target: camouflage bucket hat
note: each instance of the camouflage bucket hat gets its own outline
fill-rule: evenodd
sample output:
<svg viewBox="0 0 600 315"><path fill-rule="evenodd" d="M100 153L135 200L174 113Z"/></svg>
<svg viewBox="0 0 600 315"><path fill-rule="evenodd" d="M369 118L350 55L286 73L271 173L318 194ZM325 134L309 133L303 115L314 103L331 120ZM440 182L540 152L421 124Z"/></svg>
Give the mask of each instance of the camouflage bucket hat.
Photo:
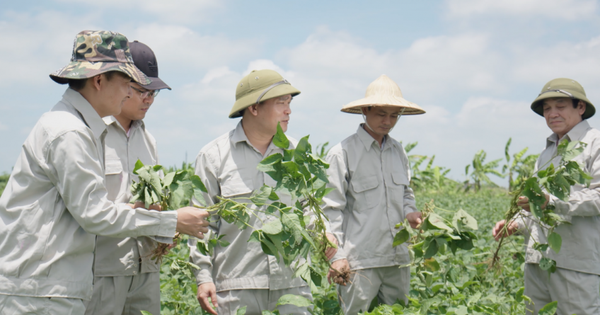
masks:
<svg viewBox="0 0 600 315"><path fill-rule="evenodd" d="M583 101L587 104L586 109L581 118L586 119L592 117L595 113L595 107L587 98L584 89L579 83L574 80L566 78L558 78L550 81L544 86L538 96L531 105L532 110L541 116L543 116L543 100L549 98L566 97Z"/></svg>
<svg viewBox="0 0 600 315"><path fill-rule="evenodd" d="M302 92L295 88L276 71L264 69L266 70L254 70L243 78L238 84L236 90L236 100L230 113L228 118L234 118L241 117L244 109L252 105L257 104L263 101L289 94L296 96Z"/></svg>
<svg viewBox="0 0 600 315"><path fill-rule="evenodd" d="M111 71L118 71L123 73L130 77L136 82L142 85L146 85L151 83L147 76L138 69L134 64L129 48L127 38L120 33L108 31L90 31L86 30L77 34L74 42L72 59L68 65L51 74L50 77L56 82L62 84L67 84L69 79L85 79L93 77L97 75Z"/></svg>

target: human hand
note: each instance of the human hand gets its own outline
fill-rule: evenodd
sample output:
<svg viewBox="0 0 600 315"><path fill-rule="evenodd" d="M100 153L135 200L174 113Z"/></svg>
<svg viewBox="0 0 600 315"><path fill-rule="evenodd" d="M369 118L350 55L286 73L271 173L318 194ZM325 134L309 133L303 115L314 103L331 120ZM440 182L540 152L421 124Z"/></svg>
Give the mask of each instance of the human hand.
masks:
<svg viewBox="0 0 600 315"><path fill-rule="evenodd" d="M213 282L207 282L209 283L204 283L198 286L197 294L197 298L203 310L207 311L211 314L217 315L216 308L218 306L216 292L216 288ZM214 308L210 305L211 301L214 307ZM208 297L212 300L209 302Z"/></svg>
<svg viewBox="0 0 600 315"><path fill-rule="evenodd" d="M333 247L328 244L324 251L325 254L327 259L328 260L332 259L335 254L336 254L338 249L337 247ZM326 233L326 236L329 241L337 246L338 244L337 238L332 234L330 233Z"/></svg>
<svg viewBox="0 0 600 315"><path fill-rule="evenodd" d="M515 233L518 229L518 225L516 221L511 221L509 225L506 229L506 231L503 231L504 228L506 224L506 220L502 220L498 222L497 222L492 231L493 236L497 242L498 241L503 237L506 237L511 235Z"/></svg>
<svg viewBox="0 0 600 315"><path fill-rule="evenodd" d="M520 196L517 201L517 206L521 207L522 209L526 211L531 212L528 198L524 196ZM547 194L545 194L546 201L545 202L542 206L541 209L545 209L549 201L549 195Z"/></svg>
<svg viewBox="0 0 600 315"><path fill-rule="evenodd" d="M406 215L406 219L407 219L412 228L417 228L422 222L422 216L421 212L411 212Z"/></svg>
<svg viewBox="0 0 600 315"><path fill-rule="evenodd" d="M177 210L177 226L176 230L181 233L196 237L202 239L204 235L203 233L207 233L209 223L206 219L209 215L208 211L203 210L193 207L184 207Z"/></svg>
<svg viewBox="0 0 600 315"><path fill-rule="evenodd" d="M327 276L328 282L330 283L334 282L340 285L346 286L349 275L350 270L349 265L347 259L341 259L332 263Z"/></svg>

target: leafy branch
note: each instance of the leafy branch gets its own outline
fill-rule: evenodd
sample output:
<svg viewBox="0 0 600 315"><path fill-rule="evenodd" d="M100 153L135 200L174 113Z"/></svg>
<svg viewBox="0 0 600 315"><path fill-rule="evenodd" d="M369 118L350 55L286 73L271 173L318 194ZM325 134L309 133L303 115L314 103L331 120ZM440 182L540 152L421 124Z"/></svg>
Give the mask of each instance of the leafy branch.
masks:
<svg viewBox="0 0 600 315"><path fill-rule="evenodd" d="M517 204L520 196L528 197L531 215L527 216L534 222L538 224L546 235L548 243L541 243L535 238L533 248L541 253L542 257L539 264L542 269L552 273L556 270L556 261L546 256L545 252L550 248L556 253L560 251L562 244L562 237L555 230L560 224L571 224L553 211L555 206L547 205L546 192L564 201L568 201L572 185L579 184L588 186L592 177L584 171L581 165L574 160L586 147L585 143L578 141L569 141L565 139L559 143L556 154L530 177L524 180L514 192L509 209L506 214L505 225L500 232L502 236L491 262L492 268L499 259L499 252L510 225L521 216L520 208ZM552 162L557 157L561 157L556 168Z"/></svg>
<svg viewBox="0 0 600 315"><path fill-rule="evenodd" d="M205 186L199 176L195 175L191 169L185 169L168 172L163 176L160 175L167 169L160 165L149 165L145 166L139 159L135 165L133 173L138 175L138 182L133 181L131 188L133 196L130 202L143 202L148 209L151 205L159 205L162 211L171 210L175 210L182 207L189 206L192 196L201 202L205 202L202 193L207 191ZM152 253L152 260L160 259L168 252L169 244L159 243ZM175 233L174 242L179 239L179 233Z"/></svg>

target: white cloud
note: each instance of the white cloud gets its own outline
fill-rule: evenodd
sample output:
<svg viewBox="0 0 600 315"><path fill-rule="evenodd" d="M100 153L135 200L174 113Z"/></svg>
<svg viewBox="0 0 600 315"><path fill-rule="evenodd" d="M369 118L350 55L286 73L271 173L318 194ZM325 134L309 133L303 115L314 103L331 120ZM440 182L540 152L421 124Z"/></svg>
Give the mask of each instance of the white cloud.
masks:
<svg viewBox="0 0 600 315"><path fill-rule="evenodd" d="M532 18L538 16L555 19L568 20L585 19L594 17L598 6L596 0L550 0L504 0L500 1L496 0L447 0L448 14L450 17L457 18L472 17L492 14L496 15L500 14L505 15Z"/></svg>
<svg viewBox="0 0 600 315"><path fill-rule="evenodd" d="M196 24L209 21L216 10L223 10L223 2L216 0L172 0L168 1L160 0L130 0L126 1L120 0L104 0L102 1L94 1L86 2L85 5L93 6L107 14L116 9L122 11L129 10L127 11L135 10L135 14L145 15L150 14L153 20L157 20L165 22L172 22L188 24ZM81 4L81 1L71 0L58 0L59 2Z"/></svg>

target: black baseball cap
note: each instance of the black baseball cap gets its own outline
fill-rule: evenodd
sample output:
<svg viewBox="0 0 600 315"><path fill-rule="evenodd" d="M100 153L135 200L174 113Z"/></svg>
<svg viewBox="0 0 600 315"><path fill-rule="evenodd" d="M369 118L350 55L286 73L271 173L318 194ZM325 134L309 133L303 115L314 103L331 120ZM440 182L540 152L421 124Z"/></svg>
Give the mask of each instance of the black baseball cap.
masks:
<svg viewBox="0 0 600 315"><path fill-rule="evenodd" d="M158 66L156 58L154 52L146 45L136 40L133 42L129 42L129 46L130 50L135 66L145 74L147 75L152 82L150 84L142 86L146 89L151 90L169 89L170 90L172 89L158 77Z"/></svg>

